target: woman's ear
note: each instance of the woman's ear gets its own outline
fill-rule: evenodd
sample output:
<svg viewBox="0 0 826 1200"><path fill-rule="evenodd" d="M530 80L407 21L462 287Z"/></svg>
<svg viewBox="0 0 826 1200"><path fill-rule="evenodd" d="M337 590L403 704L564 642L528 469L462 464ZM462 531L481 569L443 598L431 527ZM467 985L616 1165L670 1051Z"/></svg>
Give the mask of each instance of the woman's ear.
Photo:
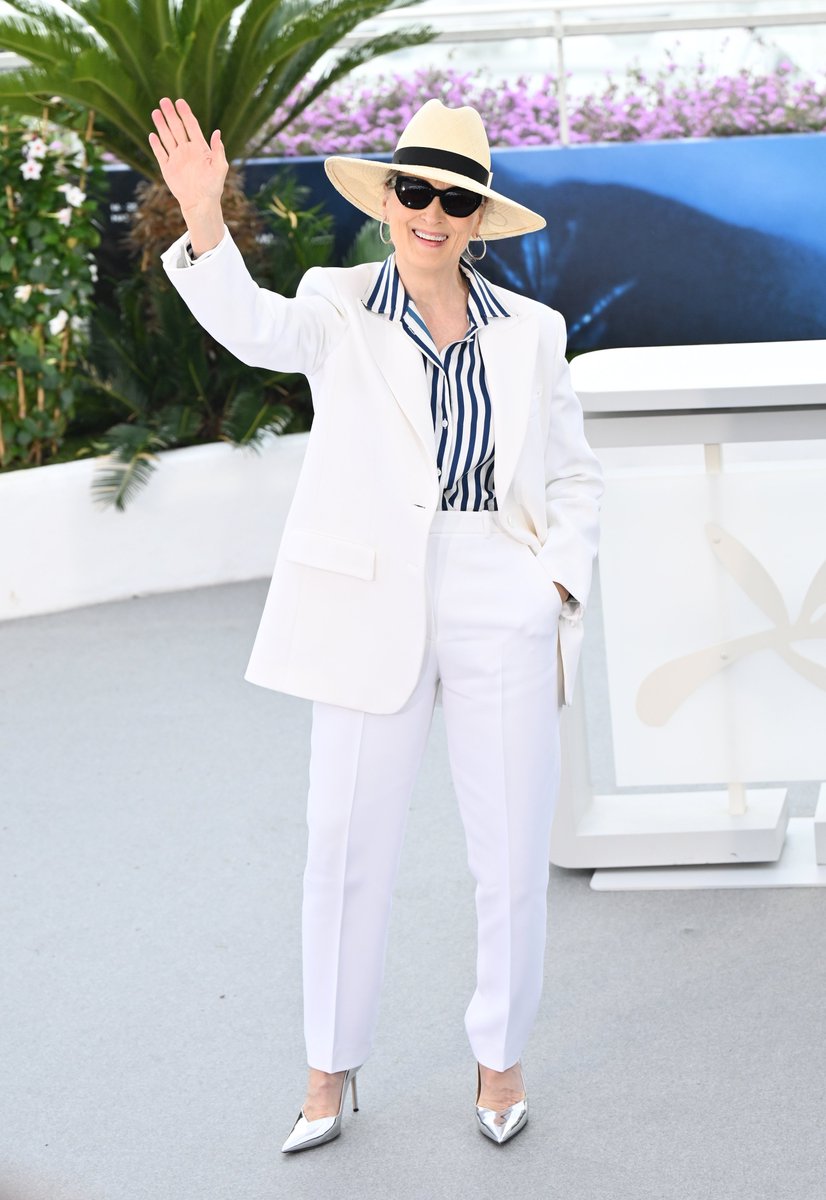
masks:
<svg viewBox="0 0 826 1200"><path fill-rule="evenodd" d="M487 198L485 198L480 206L476 211L476 217L472 236L472 240L476 240L479 236L479 231L483 222L485 210L487 203Z"/></svg>

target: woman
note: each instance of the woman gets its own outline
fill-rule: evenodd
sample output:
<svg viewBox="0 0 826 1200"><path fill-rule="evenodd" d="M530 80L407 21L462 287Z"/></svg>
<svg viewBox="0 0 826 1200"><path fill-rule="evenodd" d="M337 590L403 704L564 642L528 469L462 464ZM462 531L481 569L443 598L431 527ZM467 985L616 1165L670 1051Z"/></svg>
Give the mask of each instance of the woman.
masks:
<svg viewBox="0 0 826 1200"><path fill-rule="evenodd" d="M468 244L542 229L543 218L491 189L489 144L478 112L429 101L413 116L398 143L392 165L334 156L324 164L332 183L352 204L381 221L381 234L395 249L386 263L307 271L293 300L256 287L223 222L220 201L227 165L219 130L207 142L188 104L164 98L152 115L157 130L148 137L165 179L180 204L188 231L161 256L169 277L199 321L216 339L249 365L307 373L316 414L246 679L314 701L302 924L305 1030L310 1080L302 1110L283 1148L288 1152L319 1145L339 1134L346 1090L371 1050L384 959L389 911L406 813L437 695L441 691L451 766L476 884L478 930L477 985L464 1019L477 1064L476 1118L482 1132L500 1145L526 1125L527 1103L520 1060L538 1008L542 982L551 819L558 785L558 715L560 702L570 702L597 537L601 471L584 438L581 409L569 383L563 318L544 305L488 283L474 269Z"/></svg>

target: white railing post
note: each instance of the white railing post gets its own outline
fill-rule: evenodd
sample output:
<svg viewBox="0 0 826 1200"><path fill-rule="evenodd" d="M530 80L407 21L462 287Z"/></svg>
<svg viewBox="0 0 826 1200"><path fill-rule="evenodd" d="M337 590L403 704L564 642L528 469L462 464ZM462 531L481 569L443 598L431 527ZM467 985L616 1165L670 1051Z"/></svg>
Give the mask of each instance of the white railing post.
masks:
<svg viewBox="0 0 826 1200"><path fill-rule="evenodd" d="M563 13L561 9L555 9L554 14L554 21L557 52L557 88L559 139L561 145L566 146L570 145L570 133L568 111L566 74L564 44L564 30Z"/></svg>

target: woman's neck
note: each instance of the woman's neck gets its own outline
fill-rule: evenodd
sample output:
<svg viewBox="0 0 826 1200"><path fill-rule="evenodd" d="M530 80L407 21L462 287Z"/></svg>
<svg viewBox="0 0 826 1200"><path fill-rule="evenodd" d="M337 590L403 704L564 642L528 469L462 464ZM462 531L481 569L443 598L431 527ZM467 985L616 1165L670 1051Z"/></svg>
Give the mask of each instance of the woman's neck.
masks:
<svg viewBox="0 0 826 1200"><path fill-rule="evenodd" d="M467 307L468 286L458 264L447 266L444 271L418 270L408 264L400 264L397 257L396 265L401 281L407 293L420 310L435 311L451 311Z"/></svg>

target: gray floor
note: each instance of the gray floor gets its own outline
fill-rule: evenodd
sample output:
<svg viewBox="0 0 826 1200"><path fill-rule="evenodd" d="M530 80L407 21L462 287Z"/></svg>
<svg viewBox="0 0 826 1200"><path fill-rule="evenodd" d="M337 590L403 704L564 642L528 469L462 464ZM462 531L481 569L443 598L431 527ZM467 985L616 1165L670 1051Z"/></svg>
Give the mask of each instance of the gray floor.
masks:
<svg viewBox="0 0 826 1200"><path fill-rule="evenodd" d="M346 1115L342 1138L316 1151L288 1158L278 1149L296 1114L305 1082L300 1000L299 910L310 705L244 684L242 675L266 587L252 583L144 599L0 625L2 941L0 1134L1 1200L263 1200L340 1195L398 1200L485 1200L509 1196L562 1200L821 1200L826 1192L824 956L825 889L594 894L587 873L552 869L546 984L542 1013L524 1062L532 1110L527 1131L501 1149L484 1140L473 1125L474 1066L461 1021L473 985L473 900L438 711L410 817L394 913L377 1045L360 1078L361 1112ZM805 811L814 792L797 789L797 812Z"/></svg>

